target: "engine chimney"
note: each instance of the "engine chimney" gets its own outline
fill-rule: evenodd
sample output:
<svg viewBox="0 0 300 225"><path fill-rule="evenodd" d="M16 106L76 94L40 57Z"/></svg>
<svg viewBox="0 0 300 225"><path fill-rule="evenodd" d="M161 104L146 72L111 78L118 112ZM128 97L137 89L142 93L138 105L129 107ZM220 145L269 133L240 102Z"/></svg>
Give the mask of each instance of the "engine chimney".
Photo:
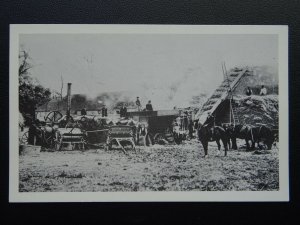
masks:
<svg viewBox="0 0 300 225"><path fill-rule="evenodd" d="M70 116L71 106L71 87L72 83L68 83L67 96L67 118L71 117Z"/></svg>

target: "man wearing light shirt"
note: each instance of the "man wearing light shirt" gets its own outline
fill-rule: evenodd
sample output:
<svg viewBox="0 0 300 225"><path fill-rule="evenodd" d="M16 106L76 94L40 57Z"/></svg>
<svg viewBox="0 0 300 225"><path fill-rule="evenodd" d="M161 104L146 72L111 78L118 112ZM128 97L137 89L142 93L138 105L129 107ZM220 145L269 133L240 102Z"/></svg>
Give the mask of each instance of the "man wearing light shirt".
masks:
<svg viewBox="0 0 300 225"><path fill-rule="evenodd" d="M261 88L260 95L262 96L267 94L267 90L264 86L263 84Z"/></svg>

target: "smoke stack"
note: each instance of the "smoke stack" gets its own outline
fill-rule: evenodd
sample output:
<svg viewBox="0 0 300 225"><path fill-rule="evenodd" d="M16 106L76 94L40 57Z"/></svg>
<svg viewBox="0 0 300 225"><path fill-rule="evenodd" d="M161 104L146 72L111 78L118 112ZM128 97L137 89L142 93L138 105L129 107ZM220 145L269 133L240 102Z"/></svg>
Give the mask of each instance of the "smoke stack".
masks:
<svg viewBox="0 0 300 225"><path fill-rule="evenodd" d="M68 83L67 94L67 116L69 119L71 107L71 87L72 83Z"/></svg>

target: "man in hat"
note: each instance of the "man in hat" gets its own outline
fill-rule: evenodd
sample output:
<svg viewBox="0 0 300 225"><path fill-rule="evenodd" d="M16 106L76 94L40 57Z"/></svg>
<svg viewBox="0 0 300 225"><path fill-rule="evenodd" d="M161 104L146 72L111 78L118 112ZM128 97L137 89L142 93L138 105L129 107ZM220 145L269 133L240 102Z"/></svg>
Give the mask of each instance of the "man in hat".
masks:
<svg viewBox="0 0 300 225"><path fill-rule="evenodd" d="M263 85L262 85L260 93L261 96L262 94L262 96L267 94L267 90L265 86Z"/></svg>
<svg viewBox="0 0 300 225"><path fill-rule="evenodd" d="M146 105L146 110L149 111L153 111L152 104L151 105L151 101L150 99Z"/></svg>
<svg viewBox="0 0 300 225"><path fill-rule="evenodd" d="M137 97L136 102L137 108L138 106L138 110L139 112L141 108L141 104L139 98L140 97Z"/></svg>
<svg viewBox="0 0 300 225"><path fill-rule="evenodd" d="M211 136L211 140L212 140L215 134L214 133L215 120L215 116L210 112L208 112L208 114L205 124L210 127Z"/></svg>
<svg viewBox="0 0 300 225"><path fill-rule="evenodd" d="M250 87L248 86L246 91L246 95L249 96L253 95L252 94L252 91Z"/></svg>
<svg viewBox="0 0 300 225"><path fill-rule="evenodd" d="M107 117L107 109L105 105L103 105L102 110L102 117Z"/></svg>
<svg viewBox="0 0 300 225"><path fill-rule="evenodd" d="M86 108L85 106L81 111L81 115L84 116L86 116L87 115Z"/></svg>
<svg viewBox="0 0 300 225"><path fill-rule="evenodd" d="M127 112L127 108L126 108L125 104L123 104L120 110L120 117L126 117Z"/></svg>

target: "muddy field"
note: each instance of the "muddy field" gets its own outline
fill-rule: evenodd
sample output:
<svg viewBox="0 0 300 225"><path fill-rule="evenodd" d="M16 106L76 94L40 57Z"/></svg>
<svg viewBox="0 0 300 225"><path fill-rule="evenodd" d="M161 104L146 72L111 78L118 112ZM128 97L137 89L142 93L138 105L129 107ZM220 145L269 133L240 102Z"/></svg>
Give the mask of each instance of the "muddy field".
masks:
<svg viewBox="0 0 300 225"><path fill-rule="evenodd" d="M192 140L181 145L175 145L163 146L157 145L150 147L137 147L137 152L128 149L128 156L119 149L107 151L103 149L96 149L83 151L39 152L35 154L21 154L19 160L20 179L19 188L20 192L57 192L124 191L223 191L233 190L238 191L266 191L279 189L279 167L278 150L275 146L272 150L246 152L245 149L235 150L230 150L226 158L223 151L219 154L215 143L209 143L209 158L203 158L203 150L198 141Z"/></svg>

